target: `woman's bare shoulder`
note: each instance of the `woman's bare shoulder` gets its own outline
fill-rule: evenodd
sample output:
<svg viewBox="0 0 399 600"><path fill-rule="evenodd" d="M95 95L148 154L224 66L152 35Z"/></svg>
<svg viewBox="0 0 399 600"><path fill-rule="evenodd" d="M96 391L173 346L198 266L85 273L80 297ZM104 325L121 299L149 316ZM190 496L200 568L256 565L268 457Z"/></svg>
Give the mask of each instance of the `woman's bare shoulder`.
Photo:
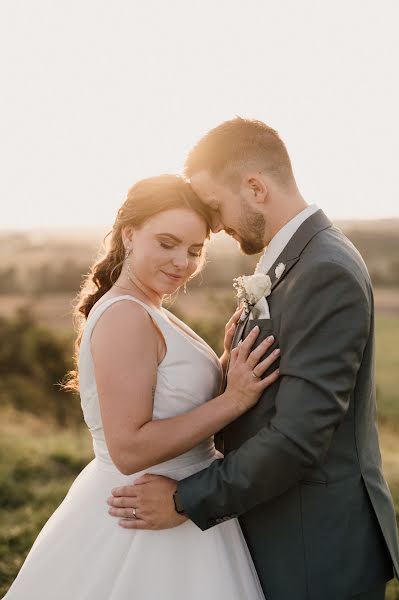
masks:
<svg viewBox="0 0 399 600"><path fill-rule="evenodd" d="M115 337L119 335L126 336L130 334L141 335L156 334L150 314L142 305L135 301L127 298L121 298L109 305L98 318L93 330L91 338L93 342L103 335ZM97 311L102 303L98 303Z"/></svg>

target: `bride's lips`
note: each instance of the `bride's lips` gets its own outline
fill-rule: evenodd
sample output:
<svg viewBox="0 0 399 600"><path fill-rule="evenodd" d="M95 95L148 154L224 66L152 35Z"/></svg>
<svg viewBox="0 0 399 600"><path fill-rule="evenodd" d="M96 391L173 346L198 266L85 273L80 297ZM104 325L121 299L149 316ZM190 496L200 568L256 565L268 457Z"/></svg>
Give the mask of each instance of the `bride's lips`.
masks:
<svg viewBox="0 0 399 600"><path fill-rule="evenodd" d="M181 275L176 275L168 273L162 271L162 273L172 280L173 281L177 282L183 279L183 276Z"/></svg>

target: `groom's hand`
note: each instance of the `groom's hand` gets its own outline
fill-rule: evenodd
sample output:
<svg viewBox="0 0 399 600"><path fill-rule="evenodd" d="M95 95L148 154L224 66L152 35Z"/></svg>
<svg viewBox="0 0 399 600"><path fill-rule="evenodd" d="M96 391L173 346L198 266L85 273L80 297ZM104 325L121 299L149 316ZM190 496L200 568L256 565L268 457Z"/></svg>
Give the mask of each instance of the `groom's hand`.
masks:
<svg viewBox="0 0 399 600"><path fill-rule="evenodd" d="M176 492L177 484L175 480L162 476L147 474L137 479L134 484L113 489L112 495L107 501L110 506L109 513L113 516L121 518L119 522L120 526L130 529L150 529L154 530L172 528L182 524L186 521L187 517L176 512L172 493Z"/></svg>

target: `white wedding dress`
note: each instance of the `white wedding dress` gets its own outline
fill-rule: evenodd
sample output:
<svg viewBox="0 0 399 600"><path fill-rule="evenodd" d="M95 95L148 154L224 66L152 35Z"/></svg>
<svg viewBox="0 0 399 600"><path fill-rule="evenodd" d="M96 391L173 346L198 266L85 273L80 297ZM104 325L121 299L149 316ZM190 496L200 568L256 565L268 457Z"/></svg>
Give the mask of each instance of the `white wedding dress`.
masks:
<svg viewBox="0 0 399 600"><path fill-rule="evenodd" d="M128 476L121 474L113 463L108 452L103 430L90 347L90 337L96 323L107 308L117 301L130 300L142 305L162 332L167 346L167 353L158 369L153 418L162 419L182 414L216 396L220 389L221 371L218 358L209 346L187 326L168 311L157 311L130 296L119 296L104 301L93 308L88 318L81 342L79 361L81 402L85 421L92 435L95 457L77 477L63 501L40 532L17 577L3 600L221 600L264 600L258 578L238 522L232 519L203 532L191 520L174 529L155 531L129 530L119 527L117 518L109 516L106 501L114 487L133 482L141 473ZM212 437L183 455L145 470L179 480L207 467L216 458L214 443ZM134 363L130 374L134 378Z"/></svg>

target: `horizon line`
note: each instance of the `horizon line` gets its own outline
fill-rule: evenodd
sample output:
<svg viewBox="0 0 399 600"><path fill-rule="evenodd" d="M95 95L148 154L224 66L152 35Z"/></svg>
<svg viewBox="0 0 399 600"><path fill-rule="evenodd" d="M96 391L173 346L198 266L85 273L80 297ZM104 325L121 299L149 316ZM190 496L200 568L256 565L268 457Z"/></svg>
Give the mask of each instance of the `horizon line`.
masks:
<svg viewBox="0 0 399 600"><path fill-rule="evenodd" d="M18 232L19 233L37 231L48 231L55 230L59 231L76 230L89 230L112 229L112 223L106 224L88 224L76 225L70 224L64 225L60 224L50 225L52 224L44 225L8 225L4 226L0 223L0 233ZM397 216L365 217L328 217L334 222L365 222L369 223L373 222L390 221L399 220L399 215Z"/></svg>

